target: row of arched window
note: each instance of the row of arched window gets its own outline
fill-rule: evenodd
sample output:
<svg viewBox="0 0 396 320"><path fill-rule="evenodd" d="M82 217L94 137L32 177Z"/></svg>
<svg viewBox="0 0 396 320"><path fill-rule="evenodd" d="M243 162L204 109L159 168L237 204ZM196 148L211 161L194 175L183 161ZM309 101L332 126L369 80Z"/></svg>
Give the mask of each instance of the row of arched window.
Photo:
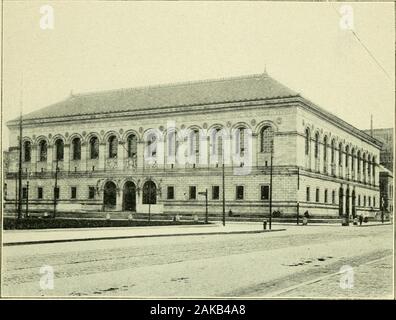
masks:
<svg viewBox="0 0 396 320"><path fill-rule="evenodd" d="M89 159L98 159L99 155L99 140L96 136L92 136L88 141L89 155ZM78 137L71 140L71 160L81 160L81 149L82 143L80 138ZM137 139L136 135L132 134L128 136L126 145L128 158L133 158L137 153ZM108 143L107 145L109 158L116 158L118 151L118 141L116 136L113 135L108 138ZM43 162L47 162L48 145L46 140L41 140L38 144L38 161ZM64 141L60 138L54 142L55 152L55 160L63 161L64 157ZM23 147L23 158L26 163L31 161L31 141L25 141Z"/></svg>
<svg viewBox="0 0 396 320"><path fill-rule="evenodd" d="M347 144L344 149L343 142L336 143L335 139L331 140L330 144L327 136L324 136L323 141L323 159L326 164L329 159L328 151L330 150L330 163L334 165L337 163L340 167L351 168L354 172L356 164L358 174L363 170L363 174L375 175L375 170L376 158L373 156L354 147L350 148ZM320 160L320 144L321 144L319 132L316 132L314 138L314 158ZM305 154L309 157L311 150L311 133L309 128L306 128L305 133ZM338 159L336 159L336 151L338 151ZM355 164L354 158L357 160ZM344 161L342 155L344 154Z"/></svg>
<svg viewBox="0 0 396 320"><path fill-rule="evenodd" d="M270 153L273 147L274 131L271 126L264 126L260 132L260 152L265 153ZM236 131L235 138L235 150L238 150L242 157L247 150L248 146L246 138L246 128L240 126ZM213 131L211 148L213 154L222 155L223 151L223 138L220 127ZM200 151L200 133L197 129L190 132L190 140L189 149L190 155L194 155L198 156ZM136 134L130 134L126 140L126 149L128 158L133 158L137 156L137 144L138 140ZM99 155L99 138L93 135L88 141L88 159L98 159ZM114 135L110 135L107 140L107 158L116 158L118 154L118 138ZM82 143L80 137L76 137L71 140L71 160L81 160L81 152ZM167 150L168 156L172 156L176 155L178 144L176 131L170 131L168 139L168 145ZM155 157L156 153L155 143L157 139L155 132L146 136L146 144L149 156ZM38 142L38 161L43 162L47 162L48 146L46 139ZM64 157L64 143L63 139L59 138L54 141L55 155L55 160L63 161ZM25 162L31 162L31 142L28 140L23 143L23 158Z"/></svg>

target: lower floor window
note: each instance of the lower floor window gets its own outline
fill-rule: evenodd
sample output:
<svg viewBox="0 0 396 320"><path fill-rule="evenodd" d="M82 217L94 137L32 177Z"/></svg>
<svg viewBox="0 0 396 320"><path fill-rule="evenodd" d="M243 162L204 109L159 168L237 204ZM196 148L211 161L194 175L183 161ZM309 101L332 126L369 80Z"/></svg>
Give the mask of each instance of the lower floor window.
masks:
<svg viewBox="0 0 396 320"><path fill-rule="evenodd" d="M95 187L89 187L89 199L94 199L95 197Z"/></svg>
<svg viewBox="0 0 396 320"><path fill-rule="evenodd" d="M191 200L195 200L196 198L196 186L190 186L189 189L189 199Z"/></svg>
<svg viewBox="0 0 396 320"><path fill-rule="evenodd" d="M77 197L77 188L75 187L71 187L71 199L76 199Z"/></svg>
<svg viewBox="0 0 396 320"><path fill-rule="evenodd" d="M243 200L244 198L244 186L236 186L236 199L239 200Z"/></svg>
<svg viewBox="0 0 396 320"><path fill-rule="evenodd" d="M59 187L55 187L54 190L54 195L55 199L59 199L60 193L60 188Z"/></svg>
<svg viewBox="0 0 396 320"><path fill-rule="evenodd" d="M38 199L43 199L43 188L42 187L38 187L37 191Z"/></svg>
<svg viewBox="0 0 396 320"><path fill-rule="evenodd" d="M174 199L174 186L168 186L167 189L167 199L171 200Z"/></svg>
<svg viewBox="0 0 396 320"><path fill-rule="evenodd" d="M261 188L261 200L269 200L269 195L270 187L267 185L262 185Z"/></svg>
<svg viewBox="0 0 396 320"><path fill-rule="evenodd" d="M220 194L219 190L220 190L219 186L213 186L212 189L212 200L218 200L219 198L219 192Z"/></svg>

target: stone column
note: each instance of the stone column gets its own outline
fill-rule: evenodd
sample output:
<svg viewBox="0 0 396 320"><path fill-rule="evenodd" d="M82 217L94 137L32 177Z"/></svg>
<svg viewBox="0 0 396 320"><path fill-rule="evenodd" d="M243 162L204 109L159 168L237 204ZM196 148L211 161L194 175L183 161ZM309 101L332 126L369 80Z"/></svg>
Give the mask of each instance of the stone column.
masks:
<svg viewBox="0 0 396 320"><path fill-rule="evenodd" d="M53 158L54 149L55 149L52 145L48 145L47 148L47 171L52 171L53 167Z"/></svg>
<svg viewBox="0 0 396 320"><path fill-rule="evenodd" d="M37 145L32 145L31 150L31 172L36 172L37 170L37 160L38 162L37 153L37 149L38 149Z"/></svg>
<svg viewBox="0 0 396 320"><path fill-rule="evenodd" d="M258 150L260 150L256 147L258 147L258 134L254 133L252 133L251 153L251 167L254 168L257 166L258 160L257 162L258 154ZM275 150L275 147L274 148Z"/></svg>
<svg viewBox="0 0 396 320"><path fill-rule="evenodd" d="M70 155L70 144L65 144L64 147L64 153L63 166L63 170L65 171L69 171Z"/></svg>
<svg viewBox="0 0 396 320"><path fill-rule="evenodd" d="M144 145L145 145L144 141L138 141L137 144L137 166L140 170L141 169L144 167Z"/></svg>
<svg viewBox="0 0 396 320"><path fill-rule="evenodd" d="M116 206L115 210L118 211L122 211L123 205L122 200L123 202L123 190L121 188L117 187L117 193L116 202Z"/></svg>
<svg viewBox="0 0 396 320"><path fill-rule="evenodd" d="M82 142L81 147L81 152L80 169L82 171L86 171L87 169L87 157L88 149L88 144L86 142Z"/></svg>
<svg viewBox="0 0 396 320"><path fill-rule="evenodd" d="M123 141L118 141L117 154L117 156L118 166L117 166L119 170L124 170L126 154L126 151L124 147L125 145Z"/></svg>
<svg viewBox="0 0 396 320"><path fill-rule="evenodd" d="M104 170L105 168L105 163L107 156L106 143L101 142L99 145L99 157L98 162L99 170Z"/></svg>

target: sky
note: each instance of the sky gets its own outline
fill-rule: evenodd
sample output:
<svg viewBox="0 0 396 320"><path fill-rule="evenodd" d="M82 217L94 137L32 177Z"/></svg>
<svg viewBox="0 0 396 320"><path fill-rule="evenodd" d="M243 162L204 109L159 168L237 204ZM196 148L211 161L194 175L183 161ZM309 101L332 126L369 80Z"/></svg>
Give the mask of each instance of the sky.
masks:
<svg viewBox="0 0 396 320"><path fill-rule="evenodd" d="M5 1L3 11L3 89L2 122L18 117L22 100L24 114L67 98L70 94L111 89L262 73L265 69L268 74L315 103L360 129L370 128L370 114L373 114L374 128L393 127L395 118L394 83L395 31L393 3L350 3L353 14L353 32L341 27L339 10L343 3L247 2L139 2L114 1ZM40 29L40 7L48 4L52 6L54 15L54 29ZM8 129L3 127L3 151L8 147Z"/></svg>

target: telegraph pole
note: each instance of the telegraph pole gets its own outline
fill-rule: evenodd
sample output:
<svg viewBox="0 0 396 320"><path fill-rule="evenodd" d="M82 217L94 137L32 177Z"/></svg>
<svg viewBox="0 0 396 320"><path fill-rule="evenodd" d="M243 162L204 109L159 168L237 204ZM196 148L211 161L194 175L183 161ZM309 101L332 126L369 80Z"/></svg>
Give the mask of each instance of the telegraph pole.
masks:
<svg viewBox="0 0 396 320"><path fill-rule="evenodd" d="M22 218L22 108L21 111L19 125L19 154L18 173L18 205L17 210L18 214L17 216L18 220Z"/></svg>
<svg viewBox="0 0 396 320"><path fill-rule="evenodd" d="M224 156L224 151L223 149L222 166L222 191L223 189L222 196L222 212L223 216L222 217L223 226L225 226L225 191L225 173Z"/></svg>
<svg viewBox="0 0 396 320"><path fill-rule="evenodd" d="M54 195L54 203L53 214L53 218L57 217L56 216L57 197L56 190L57 192L57 187L58 173L59 169L58 164L58 155L56 151L56 160L55 177Z"/></svg>
<svg viewBox="0 0 396 320"><path fill-rule="evenodd" d="M28 206L29 200L29 182L27 179L26 190L26 207L25 218L28 218L29 216Z"/></svg>
<svg viewBox="0 0 396 320"><path fill-rule="evenodd" d="M270 190L269 209L269 228L271 231L272 223L272 196L273 180L272 182L273 174L273 141L272 139L271 148L270 167Z"/></svg>

